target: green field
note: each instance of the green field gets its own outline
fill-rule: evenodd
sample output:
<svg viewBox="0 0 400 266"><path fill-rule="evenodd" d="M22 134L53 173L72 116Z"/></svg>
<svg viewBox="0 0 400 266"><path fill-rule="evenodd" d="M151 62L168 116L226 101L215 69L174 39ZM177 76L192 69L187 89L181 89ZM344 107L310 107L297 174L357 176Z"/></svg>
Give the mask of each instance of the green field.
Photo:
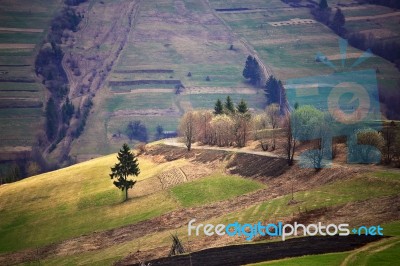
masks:
<svg viewBox="0 0 400 266"><path fill-rule="evenodd" d="M191 207L223 200L248 193L254 190L262 188L263 186L256 182L244 179L240 177L214 175L190 183L182 184L172 188L172 195L177 198L180 203L185 207ZM225 185L229 183L229 187Z"/></svg>
<svg viewBox="0 0 400 266"><path fill-rule="evenodd" d="M0 202L2 217L0 221L0 252L14 251L25 248L41 246L65 239L96 231L106 230L149 219L182 207L203 205L208 203L231 198L262 188L263 186L256 182L233 176L223 175L216 173L204 179L174 187L171 191L166 190L143 196L135 196L135 189L130 192L131 198L128 202L122 203L124 193L116 189L109 177L110 168L116 160L116 154L107 156L53 172L26 179L16 183L0 187L0 197L4 200ZM171 166L171 163L157 164L142 158L139 161L141 172L139 179L150 178ZM134 187L140 190L140 182ZM175 162L172 166L176 167L180 164ZM226 184L230 184L229 190L225 188ZM31 230L31 226L35 226L36 230ZM25 238L20 238L21 234Z"/></svg>

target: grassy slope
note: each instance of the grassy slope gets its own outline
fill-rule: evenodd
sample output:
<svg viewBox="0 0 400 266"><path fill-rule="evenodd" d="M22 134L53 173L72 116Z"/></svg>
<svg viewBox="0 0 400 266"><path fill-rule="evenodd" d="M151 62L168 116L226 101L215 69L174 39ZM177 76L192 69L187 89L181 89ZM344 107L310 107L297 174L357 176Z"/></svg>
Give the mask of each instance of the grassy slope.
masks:
<svg viewBox="0 0 400 266"><path fill-rule="evenodd" d="M207 202L235 197L241 193L245 193L260 187L258 183L250 182L239 177L232 177L221 175L214 175L189 183L176 186L172 190L140 198L135 198L124 204L120 204L121 196L108 179L109 166L115 162L114 154L51 173L35 177L16 183L0 187L0 207L8 221L16 221L21 212L29 209L26 216L40 218L36 223L37 232L33 233L26 229L28 223L35 224L32 220L21 221L19 225L8 228L0 221L1 234L2 238L0 243L8 242L12 244L7 247L1 246L2 251L11 250L40 245L96 230L101 230L135 222L162 214L163 212L187 206L201 205ZM295 199L302 201L299 206L309 210L326 206L332 206L387 195L397 194L399 190L399 177L390 171L384 172L380 171L366 176L321 187L316 189L295 194ZM185 227L148 235L104 249L62 257L51 257L42 262L45 264L62 265L87 263L102 265L107 265L120 259L139 247L143 250L170 245L170 233L177 233L181 236L188 234ZM248 206L244 211L231 213L202 223L217 223L233 221L254 222L272 217L290 216L294 212L298 212L298 206L288 206L289 195L252 206ZM141 180L149 178L163 170L176 165L185 164L182 160L165 164L155 165L149 161L141 159L140 163L142 168ZM343 259L352 253L342 253L335 255L324 255L293 259L289 265L298 265L297 260L312 263L312 261L336 264L339 259ZM383 226L385 235L400 235L400 221ZM28 239L18 243L14 239L24 233ZM38 238L46 237L41 241L32 241L34 236ZM45 189L51 187L51 193ZM46 224L54 219L54 223ZM65 230L71 230L71 232L61 232ZM357 191L351 188L357 186ZM144 213L142 209L149 209ZM102 217L101 221L96 216ZM227 181L230 185L226 186Z"/></svg>
<svg viewBox="0 0 400 266"><path fill-rule="evenodd" d="M2 219L0 221L0 252L12 251L25 248L40 246L90 232L110 229L152 218L180 207L194 204L199 205L214 201L230 198L261 188L261 184L241 178L216 174L204 179L178 186L174 192L162 191L142 197L135 197L135 190L132 190L131 198L128 202L122 203L123 194L115 188L109 177L110 168L116 161L115 155L110 155L56 171L29 178L16 183L0 186L0 210ZM140 158L141 175L137 177L139 181L151 177L172 166L175 167L186 162L165 163L156 165L150 161ZM191 199L187 197L185 188L189 188L193 195L202 195L203 198ZM228 190L224 189L227 183L232 183L232 188ZM138 182L136 187L140 187L142 183Z"/></svg>

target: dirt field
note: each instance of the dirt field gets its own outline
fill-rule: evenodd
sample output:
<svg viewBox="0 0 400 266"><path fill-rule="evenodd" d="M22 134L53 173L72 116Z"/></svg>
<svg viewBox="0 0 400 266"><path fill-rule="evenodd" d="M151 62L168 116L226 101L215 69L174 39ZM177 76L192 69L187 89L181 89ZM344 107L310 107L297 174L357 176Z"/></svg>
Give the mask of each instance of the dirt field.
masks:
<svg viewBox="0 0 400 266"><path fill-rule="evenodd" d="M307 237L292 239L282 242L268 243L245 245L235 245L217 248L207 249L186 255L167 257L161 259L146 261L152 265L176 266L193 265L202 265L217 266L221 265L232 266L236 266L252 263L281 259L289 257L295 257L307 255L311 255L335 252L343 252L359 248L369 243L381 240L381 237L363 236L353 236L341 237L337 236L331 237ZM125 261L117 265L131 265ZM135 266L140 264L131 264Z"/></svg>
<svg viewBox="0 0 400 266"><path fill-rule="evenodd" d="M396 17L400 15L400 12L394 12L392 13L384 14L380 15L370 16L364 16L350 17L346 17L346 21L350 21L367 20L371 20L385 18Z"/></svg>
<svg viewBox="0 0 400 266"><path fill-rule="evenodd" d="M43 29L24 28L12 28L0 27L0 33L1 31L10 32L25 32L40 33L44 31Z"/></svg>
<svg viewBox="0 0 400 266"><path fill-rule="evenodd" d="M0 43L0 49L33 49L35 46L35 44L30 44L14 43Z"/></svg>

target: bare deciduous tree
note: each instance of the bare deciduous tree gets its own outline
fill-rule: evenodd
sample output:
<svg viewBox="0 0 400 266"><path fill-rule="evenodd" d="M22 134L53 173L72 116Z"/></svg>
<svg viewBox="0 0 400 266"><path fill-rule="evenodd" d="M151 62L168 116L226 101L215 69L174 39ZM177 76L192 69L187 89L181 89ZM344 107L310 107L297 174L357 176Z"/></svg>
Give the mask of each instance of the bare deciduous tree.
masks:
<svg viewBox="0 0 400 266"><path fill-rule="evenodd" d="M276 146L276 132L275 132L278 127L280 118L280 108L278 104L272 104L268 106L265 111L270 125L271 125L272 129L272 133L271 131L272 137L272 150L275 150Z"/></svg>
<svg viewBox="0 0 400 266"><path fill-rule="evenodd" d="M195 140L195 117L194 113L190 111L190 112L185 113L180 122L179 128L179 132L183 138L186 146L189 152L191 149L192 144Z"/></svg>
<svg viewBox="0 0 400 266"><path fill-rule="evenodd" d="M297 142L294 136L295 135L293 131L297 128L293 122L292 114L288 113L284 116L282 123L282 127L284 131L285 137L284 147L288 164L289 165L293 165L294 159L294 154L296 147Z"/></svg>

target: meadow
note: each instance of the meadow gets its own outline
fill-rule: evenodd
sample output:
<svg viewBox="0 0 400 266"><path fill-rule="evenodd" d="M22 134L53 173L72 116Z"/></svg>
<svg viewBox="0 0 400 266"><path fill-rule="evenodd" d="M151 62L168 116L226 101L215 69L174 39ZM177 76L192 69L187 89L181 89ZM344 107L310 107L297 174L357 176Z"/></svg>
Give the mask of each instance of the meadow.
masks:
<svg viewBox="0 0 400 266"><path fill-rule="evenodd" d="M209 177L177 186L170 190L165 190L153 193L149 187L146 196L136 196L135 189L130 191L130 200L122 203L124 194L115 187L108 175L111 167L116 161L116 153L53 172L26 179L14 184L1 186L0 191L1 202L0 207L2 214L2 218L0 222L0 252L7 252L32 247L38 247L62 240L96 231L101 231L143 221L182 207L202 205L213 202L231 198L263 188L263 185L257 182L234 176L224 175L217 172ZM137 180L141 181L153 177L171 167L177 167L179 163L168 163L157 164L144 158L140 158L139 163L142 172ZM143 183L138 182L135 188L140 190ZM231 184L230 189L224 187L227 182ZM35 230L31 230L31 226L35 226Z"/></svg>

